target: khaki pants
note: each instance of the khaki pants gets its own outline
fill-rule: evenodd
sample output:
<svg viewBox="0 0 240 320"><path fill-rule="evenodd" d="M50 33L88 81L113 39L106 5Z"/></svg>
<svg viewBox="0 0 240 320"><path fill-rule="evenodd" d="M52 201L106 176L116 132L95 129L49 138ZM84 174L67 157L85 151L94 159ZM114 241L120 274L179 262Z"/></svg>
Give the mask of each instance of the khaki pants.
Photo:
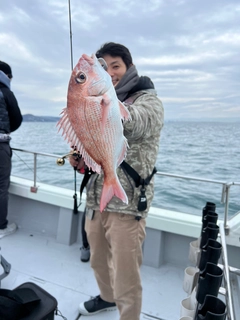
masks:
<svg viewBox="0 0 240 320"><path fill-rule="evenodd" d="M132 215L109 212L102 212L96 211L93 220L86 219L85 227L87 234L91 252L91 267L93 268L100 291L100 295L103 300L116 303L120 314L120 320L139 320L140 318L142 299L142 290L140 274L140 266L142 262L142 246L145 235L145 218L138 221Z"/></svg>

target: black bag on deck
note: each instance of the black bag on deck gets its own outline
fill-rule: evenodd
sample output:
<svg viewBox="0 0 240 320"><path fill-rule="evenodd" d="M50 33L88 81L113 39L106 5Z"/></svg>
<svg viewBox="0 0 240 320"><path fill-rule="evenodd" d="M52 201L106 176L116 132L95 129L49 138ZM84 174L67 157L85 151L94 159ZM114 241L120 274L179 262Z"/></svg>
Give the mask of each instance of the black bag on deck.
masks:
<svg viewBox="0 0 240 320"><path fill-rule="evenodd" d="M28 282L18 286L15 290L0 289L0 319L3 320L54 320L54 314L57 309L57 300L51 295L43 289L34 283Z"/></svg>

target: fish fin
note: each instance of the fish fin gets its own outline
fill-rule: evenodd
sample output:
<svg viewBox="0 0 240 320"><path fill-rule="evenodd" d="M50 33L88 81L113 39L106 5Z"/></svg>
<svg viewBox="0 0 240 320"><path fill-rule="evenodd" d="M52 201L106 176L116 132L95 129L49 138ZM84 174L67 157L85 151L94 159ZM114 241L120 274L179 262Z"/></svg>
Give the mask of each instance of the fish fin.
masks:
<svg viewBox="0 0 240 320"><path fill-rule="evenodd" d="M116 179L111 183L107 183L105 180L104 182L101 196L100 205L100 211L102 212L106 207L109 202L113 197L114 195L124 202L124 203L128 204L128 199L126 194L118 179L118 177L116 177Z"/></svg>
<svg viewBox="0 0 240 320"><path fill-rule="evenodd" d="M104 94L101 101L102 111L102 115L101 128L102 134L104 133L104 129L106 125L108 116L111 103L111 98L110 100L107 94Z"/></svg>
<svg viewBox="0 0 240 320"><path fill-rule="evenodd" d="M95 162L85 150L85 148L82 153L80 151L80 154L82 154L84 160L87 166L93 170L91 171L97 172L99 175L101 171L101 166Z"/></svg>
<svg viewBox="0 0 240 320"><path fill-rule="evenodd" d="M72 146L76 147L77 151L82 155L87 166L93 170L95 172L100 173L101 171L101 166L88 154L80 140L78 138L70 121L68 115L68 111L66 107L62 112L61 114L63 114L62 118L57 122L58 131L62 130L62 135L67 142Z"/></svg>
<svg viewBox="0 0 240 320"><path fill-rule="evenodd" d="M124 136L124 141L122 149L119 157L117 163L117 167L120 165L125 158L127 154L128 143L126 138Z"/></svg>
<svg viewBox="0 0 240 320"><path fill-rule="evenodd" d="M118 101L119 103L119 105L121 117L122 120L131 120L131 116L130 113L125 105L120 101Z"/></svg>

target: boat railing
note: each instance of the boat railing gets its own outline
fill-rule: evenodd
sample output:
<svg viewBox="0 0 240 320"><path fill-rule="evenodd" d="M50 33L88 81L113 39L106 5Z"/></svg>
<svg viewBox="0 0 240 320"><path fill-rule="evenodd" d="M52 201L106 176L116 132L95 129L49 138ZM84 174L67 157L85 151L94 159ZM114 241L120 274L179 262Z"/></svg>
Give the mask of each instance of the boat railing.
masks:
<svg viewBox="0 0 240 320"><path fill-rule="evenodd" d="M181 175L173 174L165 172L158 171L155 175L173 178L189 180L194 181L205 182L210 183L217 184L222 186L221 203L224 204L224 223L225 235L229 234L228 223L229 202L230 194L230 188L233 186L240 186L240 182L230 182L218 180L199 178L197 177ZM20 151L18 152L28 153L33 155L33 185L31 188L31 192L37 192L37 160L38 156L42 156L55 158L58 164L60 165L64 164L65 160L69 155L69 154L64 155L64 156L53 154L40 152L36 152L17 148L12 148L13 151Z"/></svg>
<svg viewBox="0 0 240 320"><path fill-rule="evenodd" d="M158 171L156 174L161 176L177 178L195 181L205 182L210 183L222 185L221 203L225 204L224 213L224 223L225 235L229 234L229 231L227 223L228 221L229 205L230 191L230 187L233 186L240 186L240 182L228 182L219 180L207 179L189 176L180 175L163 172Z"/></svg>

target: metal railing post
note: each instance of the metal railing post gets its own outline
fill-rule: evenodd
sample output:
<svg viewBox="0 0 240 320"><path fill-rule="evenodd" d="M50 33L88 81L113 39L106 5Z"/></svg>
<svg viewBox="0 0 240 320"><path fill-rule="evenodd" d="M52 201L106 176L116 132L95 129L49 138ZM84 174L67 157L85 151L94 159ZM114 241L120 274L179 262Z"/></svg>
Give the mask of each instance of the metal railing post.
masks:
<svg viewBox="0 0 240 320"><path fill-rule="evenodd" d="M31 192L36 193L38 188L36 184L37 178L37 153L34 153L34 184L30 189Z"/></svg>
<svg viewBox="0 0 240 320"><path fill-rule="evenodd" d="M225 297L226 297L227 310L228 314L228 318L232 320L235 320L234 308L233 303L231 287L230 282L229 268L227 252L227 246L225 236L225 228L223 224L221 223L219 227L220 227L220 237L222 245L222 251L223 267L224 277L226 293Z"/></svg>
<svg viewBox="0 0 240 320"><path fill-rule="evenodd" d="M223 184L222 195L221 202L225 204L224 213L224 224L225 234L228 235L229 233L228 221L229 205L229 201L230 187L235 183L231 182L233 183L227 183Z"/></svg>
<svg viewBox="0 0 240 320"><path fill-rule="evenodd" d="M227 184L226 187L225 208L224 223L225 234L228 235L229 233L229 229L227 223L228 223L228 219L229 203L229 198L230 186L232 185Z"/></svg>

